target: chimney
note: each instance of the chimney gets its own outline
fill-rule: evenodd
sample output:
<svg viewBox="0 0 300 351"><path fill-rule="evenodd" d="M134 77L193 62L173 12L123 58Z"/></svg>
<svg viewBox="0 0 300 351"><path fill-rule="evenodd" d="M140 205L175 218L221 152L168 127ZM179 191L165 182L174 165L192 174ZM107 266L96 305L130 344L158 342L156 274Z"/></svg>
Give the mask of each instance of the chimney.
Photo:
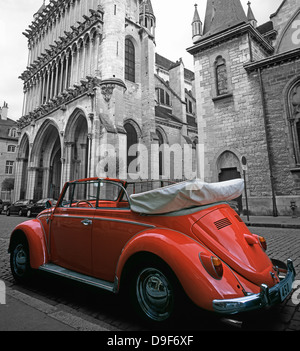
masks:
<svg viewBox="0 0 300 351"><path fill-rule="evenodd" d="M5 101L1 110L1 119L3 120L7 120L8 116L8 105Z"/></svg>

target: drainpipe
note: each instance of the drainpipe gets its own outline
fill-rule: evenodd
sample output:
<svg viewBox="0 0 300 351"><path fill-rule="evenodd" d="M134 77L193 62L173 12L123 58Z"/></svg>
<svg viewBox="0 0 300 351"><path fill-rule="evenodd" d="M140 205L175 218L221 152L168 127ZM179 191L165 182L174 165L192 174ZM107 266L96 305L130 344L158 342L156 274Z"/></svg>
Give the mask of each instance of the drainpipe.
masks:
<svg viewBox="0 0 300 351"><path fill-rule="evenodd" d="M264 123L266 139L267 149L268 158L270 175L270 179L272 194L273 212L273 216L276 217L278 216L278 212L276 202L276 196L275 191L274 178L272 164L271 152L270 143L268 135L267 123L266 104L266 102L264 92L263 82L262 77L261 68L258 68L258 72L260 88L262 102L263 112Z"/></svg>

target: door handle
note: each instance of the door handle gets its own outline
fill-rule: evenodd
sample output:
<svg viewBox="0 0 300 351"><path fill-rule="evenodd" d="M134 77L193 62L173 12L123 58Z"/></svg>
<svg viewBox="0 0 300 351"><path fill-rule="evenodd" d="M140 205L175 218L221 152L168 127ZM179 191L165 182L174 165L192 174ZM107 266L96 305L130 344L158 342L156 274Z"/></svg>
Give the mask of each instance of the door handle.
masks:
<svg viewBox="0 0 300 351"><path fill-rule="evenodd" d="M92 224L92 220L87 219L83 219L85 220L81 221L82 224L86 226L91 225Z"/></svg>

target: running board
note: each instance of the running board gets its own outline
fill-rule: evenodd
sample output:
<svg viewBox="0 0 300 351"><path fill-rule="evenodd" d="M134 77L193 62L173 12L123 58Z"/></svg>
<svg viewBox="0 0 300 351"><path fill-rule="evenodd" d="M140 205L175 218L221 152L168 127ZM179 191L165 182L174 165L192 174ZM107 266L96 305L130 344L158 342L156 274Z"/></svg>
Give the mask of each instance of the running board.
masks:
<svg viewBox="0 0 300 351"><path fill-rule="evenodd" d="M117 292L117 283L116 285L113 283L105 281L73 271L54 264L49 263L43 265L39 267L39 270L54 274L60 276L73 280L86 284L99 288L115 293Z"/></svg>

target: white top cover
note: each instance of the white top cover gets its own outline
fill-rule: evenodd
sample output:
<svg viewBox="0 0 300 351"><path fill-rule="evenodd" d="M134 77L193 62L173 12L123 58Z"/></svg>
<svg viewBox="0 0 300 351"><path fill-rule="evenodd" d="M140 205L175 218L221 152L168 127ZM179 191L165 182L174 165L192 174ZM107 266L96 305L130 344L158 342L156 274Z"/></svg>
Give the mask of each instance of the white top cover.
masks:
<svg viewBox="0 0 300 351"><path fill-rule="evenodd" d="M164 187L138 194L134 194L130 196L131 207L132 211L143 214L164 214L189 208L199 206L206 205L222 201L229 201L238 197L242 194L244 187L244 181L241 179L236 179L218 183L206 183L198 179L187 181Z"/></svg>

